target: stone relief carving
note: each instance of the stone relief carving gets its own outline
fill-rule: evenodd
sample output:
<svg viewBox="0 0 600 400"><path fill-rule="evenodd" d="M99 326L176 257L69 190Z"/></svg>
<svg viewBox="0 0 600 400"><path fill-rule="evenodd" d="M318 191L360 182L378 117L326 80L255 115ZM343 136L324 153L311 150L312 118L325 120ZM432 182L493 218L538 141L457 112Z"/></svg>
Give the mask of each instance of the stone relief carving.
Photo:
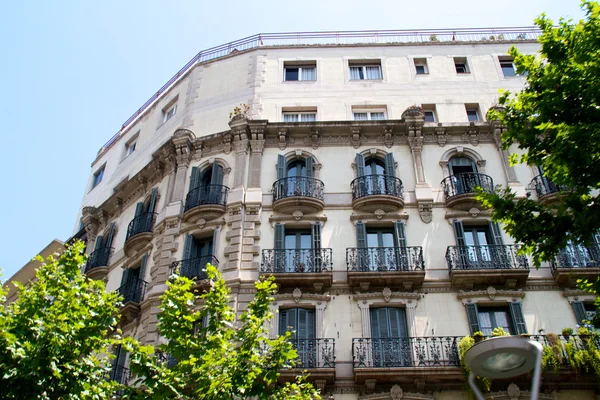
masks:
<svg viewBox="0 0 600 400"><path fill-rule="evenodd" d="M433 202L419 202L418 206L420 218L424 223L428 224L432 222L432 214Z"/></svg>
<svg viewBox="0 0 600 400"><path fill-rule="evenodd" d="M361 128L359 127L351 127L351 133L350 142L352 146L356 149L361 146Z"/></svg>

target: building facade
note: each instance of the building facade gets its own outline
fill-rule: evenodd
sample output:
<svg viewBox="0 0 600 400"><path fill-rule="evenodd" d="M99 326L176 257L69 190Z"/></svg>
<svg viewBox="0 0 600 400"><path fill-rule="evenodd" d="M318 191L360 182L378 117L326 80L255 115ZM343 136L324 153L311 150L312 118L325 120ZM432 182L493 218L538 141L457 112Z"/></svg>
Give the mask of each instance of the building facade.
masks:
<svg viewBox="0 0 600 400"><path fill-rule="evenodd" d="M533 195L541 201L555 201L558 189L537 170L524 165L511 166L499 140L504 127L486 116L496 103L500 89L519 91L525 83L507 54L511 44L528 54L539 50L534 29L417 31L258 35L201 52L142 107L98 153L79 212L90 256L85 272L92 278L106 280L108 290L119 290L125 298L122 323L124 332L149 345L162 342L156 327L159 300L173 267L202 284L204 264L211 261L222 271L232 292L232 305L241 313L253 297L254 281L264 274L275 275L278 286L270 334L274 336L292 327L303 367L323 393L336 399L466 399L464 375L458 366L457 346L459 339L478 330L489 336L494 327L544 340L543 334L577 326L592 310L593 296L577 291L574 279L595 273L593 251L572 247L554 263L534 269L528 259L517 254L514 242L474 199L475 188L511 187L519 196ZM594 399L595 381L571 376L544 377L544 398L553 399ZM526 378L493 383L494 398L525 399L529 385ZM117 360L124 371L127 361L125 355ZM286 371L281 379L290 379L296 371Z"/></svg>

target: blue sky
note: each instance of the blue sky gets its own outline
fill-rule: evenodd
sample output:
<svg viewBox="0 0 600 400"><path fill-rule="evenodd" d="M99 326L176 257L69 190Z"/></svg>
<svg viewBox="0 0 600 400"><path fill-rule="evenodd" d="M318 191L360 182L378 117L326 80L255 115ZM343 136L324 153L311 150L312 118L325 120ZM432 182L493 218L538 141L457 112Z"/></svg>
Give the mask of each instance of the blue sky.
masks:
<svg viewBox="0 0 600 400"><path fill-rule="evenodd" d="M294 31L529 26L542 11L555 20L561 16L582 17L578 0L556 0L451 1L445 0L413 1L392 0L366 1L310 0L278 2L258 0L248 1L88 1L24 1L3 3L0 19L0 44L4 55L0 67L0 86L3 92L0 101L0 133L4 149L0 158L0 183L3 187L0 205L3 214L0 232L0 266L4 271L4 280L12 275L55 238L64 240L71 236L90 171L90 166L99 148L118 130L122 123L180 68L200 50L257 33Z"/></svg>

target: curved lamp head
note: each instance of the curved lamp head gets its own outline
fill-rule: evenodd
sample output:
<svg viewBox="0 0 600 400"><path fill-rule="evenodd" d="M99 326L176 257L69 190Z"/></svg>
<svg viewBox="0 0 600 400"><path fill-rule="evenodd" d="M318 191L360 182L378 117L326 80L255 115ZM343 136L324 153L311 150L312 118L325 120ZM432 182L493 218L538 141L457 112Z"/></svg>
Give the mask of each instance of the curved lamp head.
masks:
<svg viewBox="0 0 600 400"><path fill-rule="evenodd" d="M542 351L542 344L519 337L511 336L504 336L485 340L472 346L465 354L464 361L474 374L488 378L495 379L503 379L521 375L530 371L536 366L538 356Z"/></svg>

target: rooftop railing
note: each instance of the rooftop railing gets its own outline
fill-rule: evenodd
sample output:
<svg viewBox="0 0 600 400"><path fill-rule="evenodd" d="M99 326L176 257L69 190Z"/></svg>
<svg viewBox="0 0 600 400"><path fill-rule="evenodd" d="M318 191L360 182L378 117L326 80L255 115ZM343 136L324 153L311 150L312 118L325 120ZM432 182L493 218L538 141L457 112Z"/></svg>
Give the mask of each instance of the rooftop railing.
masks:
<svg viewBox="0 0 600 400"><path fill-rule="evenodd" d="M261 33L210 48L199 52L187 63L122 124L121 128L99 151L99 155L107 149L150 107L188 72L196 65L238 52L264 46L349 45L421 43L491 41L515 41L536 40L542 32L536 27L502 27L495 28L439 29L411 30L381 30L347 31L298 32L278 33Z"/></svg>

